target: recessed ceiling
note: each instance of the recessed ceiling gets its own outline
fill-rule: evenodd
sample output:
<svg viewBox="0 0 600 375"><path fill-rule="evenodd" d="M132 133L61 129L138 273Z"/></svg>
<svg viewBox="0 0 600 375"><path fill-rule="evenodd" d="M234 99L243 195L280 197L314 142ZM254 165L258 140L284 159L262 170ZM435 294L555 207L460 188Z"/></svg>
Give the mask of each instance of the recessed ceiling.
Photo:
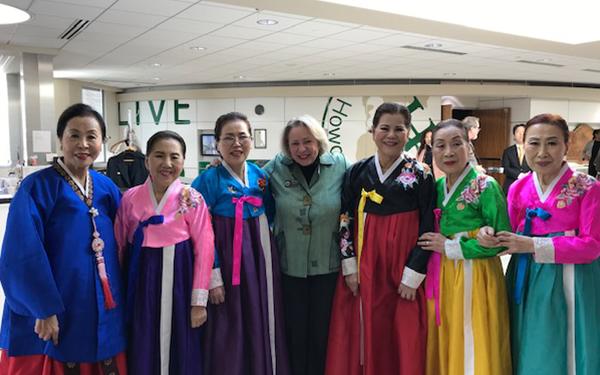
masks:
<svg viewBox="0 0 600 375"><path fill-rule="evenodd" d="M574 46L503 35L498 33L471 31L465 34L461 28L430 21L409 20L405 17L368 11L346 11L342 6L315 1L269 0L254 1L224 0L219 2L166 0L0 0L31 13L35 18L23 24L0 26L0 54L4 45L8 45L13 52L20 47L54 49L56 56L54 60L55 77L76 79L121 88L201 83L352 79L401 79L491 80L546 81L600 84L600 45L596 43ZM58 38L78 20L90 21L86 28L70 39ZM278 21L271 25L259 22L266 19ZM267 9L256 10L256 3Z"/></svg>

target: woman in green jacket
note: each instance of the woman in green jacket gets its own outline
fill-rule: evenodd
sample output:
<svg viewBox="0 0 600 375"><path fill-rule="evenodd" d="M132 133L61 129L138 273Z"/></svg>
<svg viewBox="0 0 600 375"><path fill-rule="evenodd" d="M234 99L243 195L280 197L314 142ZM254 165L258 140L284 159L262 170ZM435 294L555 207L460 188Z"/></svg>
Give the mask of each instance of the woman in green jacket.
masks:
<svg viewBox="0 0 600 375"><path fill-rule="evenodd" d="M339 240L338 236L341 201L341 191L344 174L350 163L342 154L328 152L328 142L326 133L316 120L308 115L302 115L289 121L284 130L281 142L282 152L262 168L269 176L270 187L276 203L274 230L281 267L285 325L292 375L320 375L324 374L330 316L340 263Z"/></svg>

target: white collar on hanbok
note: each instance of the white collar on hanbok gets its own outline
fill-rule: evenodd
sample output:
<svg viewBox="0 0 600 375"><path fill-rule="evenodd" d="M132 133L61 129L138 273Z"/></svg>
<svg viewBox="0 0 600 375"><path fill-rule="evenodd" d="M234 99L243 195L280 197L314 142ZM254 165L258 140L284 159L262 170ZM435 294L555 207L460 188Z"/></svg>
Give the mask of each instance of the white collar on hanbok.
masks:
<svg viewBox="0 0 600 375"><path fill-rule="evenodd" d="M536 172L533 173L533 178L536 190L541 203L544 203L550 195L554 189L554 188L558 182L563 176L569 168L568 162L564 162L564 164L557 175L548 186L545 192L542 191L538 176Z"/></svg>
<svg viewBox="0 0 600 375"><path fill-rule="evenodd" d="M68 168L61 158L58 158L57 161L60 166L65 170L76 185L79 189L83 196L88 197L89 193L89 173L90 172L86 173L85 188L82 186L80 182Z"/></svg>
<svg viewBox="0 0 600 375"><path fill-rule="evenodd" d="M246 181L242 181L238 175L237 175L223 158L220 158L221 163L232 177L233 178L243 187L249 188L248 169L247 165L245 163L244 166L244 180Z"/></svg>
<svg viewBox="0 0 600 375"><path fill-rule="evenodd" d="M375 163L378 176L381 183L383 184L387 179L404 159L404 156L402 152L399 157L393 163L384 174L382 170L379 161L378 152L376 152L375 155Z"/></svg>
<svg viewBox="0 0 600 375"><path fill-rule="evenodd" d="M471 171L472 167L470 163L467 163L466 167L453 185L449 192L448 190L446 181L447 177L444 178L444 182L443 184L444 190L443 190L445 194L443 202L443 206L446 206L452 196L458 187L466 177L470 171Z"/></svg>
<svg viewBox="0 0 600 375"><path fill-rule="evenodd" d="M162 197L160 202L157 202L155 192L154 194L152 179L149 175L148 180L148 190L150 197L152 203L155 211L155 214L159 215L171 194L173 189L178 186L180 182L178 178L170 185Z"/></svg>

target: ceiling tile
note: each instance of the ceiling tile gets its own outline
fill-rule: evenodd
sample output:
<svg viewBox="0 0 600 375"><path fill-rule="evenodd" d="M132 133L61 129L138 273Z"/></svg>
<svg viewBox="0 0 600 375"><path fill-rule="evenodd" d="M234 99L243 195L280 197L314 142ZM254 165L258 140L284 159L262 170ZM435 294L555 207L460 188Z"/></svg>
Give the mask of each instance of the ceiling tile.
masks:
<svg viewBox="0 0 600 375"><path fill-rule="evenodd" d="M300 19L281 16L273 17L275 16L268 15L261 12L257 12L250 15L231 24L231 25L268 31L275 32L284 30L298 24L305 22L306 21ZM266 19L275 19L278 23L274 25L264 25L258 24L258 20L263 20Z"/></svg>
<svg viewBox="0 0 600 375"><path fill-rule="evenodd" d="M248 16L254 12L250 11L230 9L221 7L217 7L209 5L205 5L204 3L200 3L194 5L178 14L177 14L176 18L189 19L199 21L212 22L224 24L229 24Z"/></svg>
<svg viewBox="0 0 600 375"><path fill-rule="evenodd" d="M140 14L133 12L128 12L109 9L102 14L96 21L123 25L134 26L149 28L155 27L158 24L168 19L168 17L154 15Z"/></svg>
<svg viewBox="0 0 600 375"><path fill-rule="evenodd" d="M23 25L18 25L14 35L18 35L35 37L58 38L62 34L64 30L55 28L40 27L21 24Z"/></svg>
<svg viewBox="0 0 600 375"><path fill-rule="evenodd" d="M3 0L2 3L3 4L9 5L18 8L18 9L27 10L28 8L31 4L31 0Z"/></svg>
<svg viewBox="0 0 600 375"><path fill-rule="evenodd" d="M289 33L304 35L318 37L325 37L345 31L350 30L350 27L342 26L334 24L314 21L308 21L301 24L294 26L285 30Z"/></svg>
<svg viewBox="0 0 600 375"><path fill-rule="evenodd" d="M389 46L377 45L365 43L358 43L356 44L352 44L344 47L338 48L341 50L353 52L366 53L372 53L382 51L389 49Z"/></svg>
<svg viewBox="0 0 600 375"><path fill-rule="evenodd" d="M83 32L84 33L89 32L112 35L116 35L124 37L134 37L146 32L149 28L143 27L126 25L111 23L106 23L97 21L93 21Z"/></svg>
<svg viewBox="0 0 600 375"><path fill-rule="evenodd" d="M68 41L59 39L52 38L34 37L28 36L14 35L10 40L10 45L21 45L37 47L46 48L60 48Z"/></svg>
<svg viewBox="0 0 600 375"><path fill-rule="evenodd" d="M191 4L177 1L163 0L120 0L111 7L111 9L138 13L162 16L173 16L181 12L192 5Z"/></svg>
<svg viewBox="0 0 600 375"><path fill-rule="evenodd" d="M417 43L421 43L425 42L431 38L418 37L402 34L400 35L394 35L387 37L371 41L372 44L385 45L393 47L401 47L407 45L412 45Z"/></svg>
<svg viewBox="0 0 600 375"><path fill-rule="evenodd" d="M104 55L114 50L119 47L123 43L117 42L110 43L97 41L93 42L74 39L68 42L61 50L68 51L75 53L80 53L85 54L90 56L99 57Z"/></svg>
<svg viewBox="0 0 600 375"><path fill-rule="evenodd" d="M301 46L308 47L328 49L335 49L350 46L356 43L349 41L339 40L328 38L320 38L301 44Z"/></svg>
<svg viewBox="0 0 600 375"><path fill-rule="evenodd" d="M36 15L39 14L51 16L70 18L89 20L93 20L99 16L103 11L105 9L99 8L58 2L50 1L35 1L29 9L30 12Z"/></svg>
<svg viewBox="0 0 600 375"><path fill-rule="evenodd" d="M273 33L273 31L264 30L247 28L240 27L234 26L226 26L213 32L211 35L223 37L244 39L248 39L248 40L260 38Z"/></svg>
<svg viewBox="0 0 600 375"><path fill-rule="evenodd" d="M26 25L31 26L45 27L52 28L65 29L73 23L77 19L73 18L60 17L43 15L39 14L34 17L34 18L30 20L25 23L21 24L22 27Z"/></svg>
<svg viewBox="0 0 600 375"><path fill-rule="evenodd" d="M14 33L16 29L19 25L0 25L0 33L10 35Z"/></svg>
<svg viewBox="0 0 600 375"><path fill-rule="evenodd" d="M175 18L171 18L155 27L157 28L155 29L164 30L176 31L192 33L198 35L204 35L223 27L223 24L201 21L196 21L187 19Z"/></svg>
<svg viewBox="0 0 600 375"><path fill-rule="evenodd" d="M213 50L220 50L226 48L237 46L246 42L247 41L243 39L235 38L221 37L210 34L203 36L199 37L188 42L188 46L198 46L207 47L208 51ZM206 52L204 51L198 51L201 52Z"/></svg>
<svg viewBox="0 0 600 375"><path fill-rule="evenodd" d="M393 35L390 33L385 33L367 30L358 28L360 29L354 29L335 34L329 37L332 39L337 39L349 41L354 42L368 42L373 40L380 39L391 36Z"/></svg>
<svg viewBox="0 0 600 375"><path fill-rule="evenodd" d="M264 10L260 10L260 14L268 15L276 17L285 17L298 19L307 21L308 20L312 20L315 18L305 16L287 13L276 12L272 11Z"/></svg>
<svg viewBox="0 0 600 375"><path fill-rule="evenodd" d="M295 45L308 42L315 39L314 37L288 33L282 32L278 32L263 37L257 40L261 42L274 43L290 45Z"/></svg>
<svg viewBox="0 0 600 375"><path fill-rule="evenodd" d="M293 46L278 51L278 52L299 56L305 56L323 53L324 52L328 50L320 48L315 48L299 46Z"/></svg>
<svg viewBox="0 0 600 375"><path fill-rule="evenodd" d="M85 6L102 8L106 8L110 7L114 2L115 4L115 0L60 0L56 2L65 3L76 5L81 5ZM37 0L39 3L39 1L44 2L49 0Z"/></svg>

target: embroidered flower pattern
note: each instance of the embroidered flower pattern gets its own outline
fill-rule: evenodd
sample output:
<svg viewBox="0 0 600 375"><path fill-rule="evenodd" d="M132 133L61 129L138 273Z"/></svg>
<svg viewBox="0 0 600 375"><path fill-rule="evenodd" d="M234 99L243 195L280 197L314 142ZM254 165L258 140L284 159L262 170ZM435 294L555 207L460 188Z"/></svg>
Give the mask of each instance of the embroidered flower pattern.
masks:
<svg viewBox="0 0 600 375"><path fill-rule="evenodd" d="M433 175L429 166L423 163L421 163L413 159L409 159L407 156L408 161L402 169L401 172L395 180L395 182L399 185L401 184L405 189L412 188L414 184L418 181L418 175L425 179L429 176L434 176Z"/></svg>
<svg viewBox="0 0 600 375"><path fill-rule="evenodd" d="M574 199L581 195L583 195L590 189L593 184L592 178L586 174L577 172L575 172L572 176L567 182L568 183L561 184L562 189L560 193L557 197L557 207L560 208L571 205Z"/></svg>
<svg viewBox="0 0 600 375"><path fill-rule="evenodd" d="M195 189L188 187L182 188L179 198L179 209L175 215L176 219L186 213L189 209L198 207L197 206L201 203L203 199L201 195Z"/></svg>
<svg viewBox="0 0 600 375"><path fill-rule="evenodd" d="M458 202L462 202L478 204L481 193L485 188L489 186L487 176L483 175L478 175L474 180L473 178L463 191L456 201Z"/></svg>
<svg viewBox="0 0 600 375"><path fill-rule="evenodd" d="M267 184L266 178L264 176L257 181L258 185L258 186L263 193L264 193L266 188Z"/></svg>
<svg viewBox="0 0 600 375"><path fill-rule="evenodd" d="M348 211L340 216L340 236L341 234L340 245L341 251L344 258L348 258L354 256L354 252L353 243L350 239L350 222L351 218L349 216Z"/></svg>
<svg viewBox="0 0 600 375"><path fill-rule="evenodd" d="M405 189L412 188L415 182L417 182L417 177L414 172L414 168L415 164L411 162L407 162L402 169L400 173L395 180L398 185L402 184Z"/></svg>

